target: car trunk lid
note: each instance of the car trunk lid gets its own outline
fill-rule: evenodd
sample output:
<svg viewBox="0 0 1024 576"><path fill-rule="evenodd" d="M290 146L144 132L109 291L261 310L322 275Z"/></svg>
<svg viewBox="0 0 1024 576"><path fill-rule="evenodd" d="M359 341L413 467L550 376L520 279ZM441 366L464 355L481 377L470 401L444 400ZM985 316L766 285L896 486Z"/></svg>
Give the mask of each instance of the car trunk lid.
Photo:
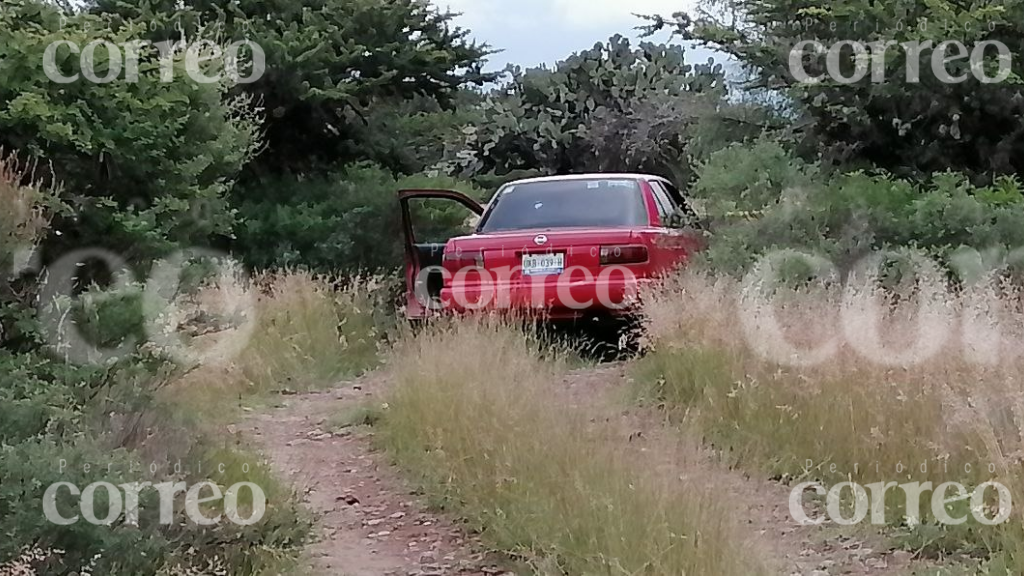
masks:
<svg viewBox="0 0 1024 576"><path fill-rule="evenodd" d="M498 275L498 279L515 281L522 279L523 255L565 254L561 262L565 269L583 267L596 275L602 267L600 253L603 246L643 245L642 237L635 229L583 228L568 228L553 230L528 230L494 233L483 236L473 236L456 239L449 245L448 251L463 254L482 255L483 268Z"/></svg>

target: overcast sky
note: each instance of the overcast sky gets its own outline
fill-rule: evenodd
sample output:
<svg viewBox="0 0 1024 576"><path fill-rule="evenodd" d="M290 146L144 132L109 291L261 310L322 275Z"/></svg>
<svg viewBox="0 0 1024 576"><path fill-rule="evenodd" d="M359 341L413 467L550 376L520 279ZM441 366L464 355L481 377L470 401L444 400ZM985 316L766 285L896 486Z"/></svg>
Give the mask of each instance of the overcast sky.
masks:
<svg viewBox="0 0 1024 576"><path fill-rule="evenodd" d="M637 33L634 28L643 22L632 13L669 15L679 10L690 11L697 0L434 0L439 6L463 13L457 23L472 30L475 38L505 52L491 56L491 69L501 69L509 62L527 67L545 63L552 63L580 50L589 48L617 33L635 38ZM693 50L687 61L706 61L710 53L704 50ZM666 35L657 39L664 42Z"/></svg>

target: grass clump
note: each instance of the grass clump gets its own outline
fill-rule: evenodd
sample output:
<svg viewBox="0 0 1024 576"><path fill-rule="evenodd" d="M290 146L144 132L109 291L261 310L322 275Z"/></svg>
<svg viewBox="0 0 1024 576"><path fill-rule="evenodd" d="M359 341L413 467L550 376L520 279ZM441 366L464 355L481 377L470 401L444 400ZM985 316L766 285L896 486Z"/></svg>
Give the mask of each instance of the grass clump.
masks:
<svg viewBox="0 0 1024 576"><path fill-rule="evenodd" d="M269 390L276 386L287 386L297 390L306 390L332 383L339 378L357 375L378 365L378 348L382 334L379 295L383 290L382 280L355 278L344 285L306 273L292 272L262 277L258 282L264 293L257 306L257 325L249 344L237 360L243 377L259 390Z"/></svg>
<svg viewBox="0 0 1024 576"><path fill-rule="evenodd" d="M658 476L619 448L596 439L584 412L565 409L551 400L550 386L563 368L559 360L544 360L538 345L519 331L485 322L471 322L455 326L434 327L399 348L392 363L396 382L380 425L380 440L402 467L417 474L428 494L465 520L494 548L526 560L538 574L763 574L765 568L745 552L713 496Z"/></svg>
<svg viewBox="0 0 1024 576"><path fill-rule="evenodd" d="M985 300L985 309L1002 308L1003 314L987 318L986 340L978 339L977 321L986 315L976 299L951 294L928 305L921 291L903 293L896 299L877 294L886 303L875 327L881 348L863 345L864 330L841 332L841 286L779 291L773 304L779 330L775 339L762 338L749 320L758 312L744 304L751 288L733 280L687 273L647 300L653 350L635 367L637 400L665 408L676 420L699 428L706 440L739 467L786 481L818 480L827 485L850 481L865 485L880 482L962 483L970 490L992 480L1008 486L1015 504L1023 498L1024 410L1019 400L1024 394L1018 342L1024 326L1013 291ZM886 520L889 531L909 548L936 556L965 553L988 559L994 573L1024 572L1023 517L1016 508L1007 523L990 528L975 520L965 502L946 504L952 518L968 517L961 525L941 525L931 510L931 490L924 492L918 509L907 509L903 491L886 491ZM835 344L827 360L816 361L808 351L823 349L830 341ZM783 344L801 352L784 357L777 354ZM915 360L915 346L934 347ZM974 318L974 332L963 329L965 318ZM868 315L857 312L847 322L863 322ZM993 503L986 499L988 518L994 517ZM979 349L989 360L980 362ZM892 361L901 354L906 362Z"/></svg>
<svg viewBox="0 0 1024 576"><path fill-rule="evenodd" d="M386 307L383 300L388 292L381 279L373 278L355 278L344 284L302 272L291 272L261 276L255 281L253 290L258 291L251 309L239 324L243 327L198 337L190 343L195 348L212 347L231 338L243 343L230 358L208 361L172 387L180 405L195 412L215 414L242 401L261 400L275 393L296 393L324 387L345 378L355 376L379 366L379 351L385 335L394 320L381 313ZM224 286L212 286L207 292L225 291Z"/></svg>

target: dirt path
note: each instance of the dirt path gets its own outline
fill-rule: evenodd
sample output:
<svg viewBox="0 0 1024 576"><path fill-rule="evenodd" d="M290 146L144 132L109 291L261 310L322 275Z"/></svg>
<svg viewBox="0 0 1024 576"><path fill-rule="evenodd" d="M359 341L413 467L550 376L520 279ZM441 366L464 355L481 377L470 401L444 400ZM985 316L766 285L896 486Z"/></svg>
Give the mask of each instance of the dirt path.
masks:
<svg viewBox="0 0 1024 576"><path fill-rule="evenodd" d="M501 574L500 570L484 563L475 543L469 539L450 521L431 513L380 454L373 451L368 430L354 429L332 434L327 430L331 417L337 417L347 406L356 406L367 399L370 390L379 388L381 376L377 375L330 391L282 397L284 406L248 419L241 428L261 445L277 470L304 494L308 507L317 515L319 540L309 550L298 573L347 576L424 576Z"/></svg>
<svg viewBox="0 0 1024 576"><path fill-rule="evenodd" d="M370 431L355 428L335 435L328 431L330 420L348 407L357 406L386 386L386 377L378 374L331 391L284 397L283 407L251 417L243 428L262 445L277 469L305 494L308 505L320 518L320 540L310 548L303 566L319 574L354 576L494 575L502 572L484 561L478 544L449 520L431 512L408 488L396 470L371 448ZM779 574L807 576L907 574L920 567L907 553L890 551L877 536L844 534L831 527L801 527L791 519L788 506L789 489L776 483L748 478L717 463L698 443L667 427L652 412L639 409L623 409L628 370L621 364L569 372L553 388L553 396L568 407L586 411L602 440L627 444L646 465L657 466L671 482L679 482L681 490L710 486L726 494L732 516L741 519L742 536L783 570Z"/></svg>
<svg viewBox="0 0 1024 576"><path fill-rule="evenodd" d="M877 534L844 532L833 526L801 526L794 521L789 511L790 489L778 483L750 478L719 463L699 442L699 438L686 438L676 430L666 426L660 416L652 410L637 408L624 409L628 382L627 366L619 364L572 372L564 376L558 390L563 402L574 407L592 411L594 425L609 442L625 443L638 452L643 462L656 467L672 482L678 482L681 490L710 488L720 495L724 494L734 518L741 518L741 535L787 575L813 576L907 574L927 566L914 561L910 553L890 550Z"/></svg>

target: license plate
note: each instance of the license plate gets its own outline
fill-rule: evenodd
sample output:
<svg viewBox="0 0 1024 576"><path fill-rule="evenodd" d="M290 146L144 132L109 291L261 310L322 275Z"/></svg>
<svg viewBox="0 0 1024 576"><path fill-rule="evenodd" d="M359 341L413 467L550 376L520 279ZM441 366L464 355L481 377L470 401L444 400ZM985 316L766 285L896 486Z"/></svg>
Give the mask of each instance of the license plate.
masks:
<svg viewBox="0 0 1024 576"><path fill-rule="evenodd" d="M522 257L522 270L524 275L530 276L553 275L561 274L564 270L565 264L565 253L546 253L544 254L524 254Z"/></svg>

